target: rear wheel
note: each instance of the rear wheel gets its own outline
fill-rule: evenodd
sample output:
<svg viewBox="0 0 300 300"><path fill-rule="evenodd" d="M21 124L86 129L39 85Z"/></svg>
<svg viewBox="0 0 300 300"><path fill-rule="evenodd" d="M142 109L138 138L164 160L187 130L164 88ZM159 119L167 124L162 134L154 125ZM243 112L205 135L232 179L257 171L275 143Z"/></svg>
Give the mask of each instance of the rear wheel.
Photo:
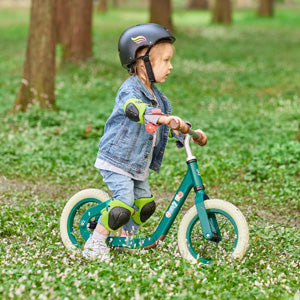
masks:
<svg viewBox="0 0 300 300"><path fill-rule="evenodd" d="M204 238L196 207L194 206L185 214L180 224L178 232L178 243L180 252L183 257L193 263L201 261L202 262L208 264L214 261L222 259L228 255L232 256L234 258L241 259L244 255L248 247L249 235L248 226L246 220L240 210L232 204L223 200L213 199L209 199L204 202L211 227L214 233L214 237L213 240L209 241Z"/></svg>
<svg viewBox="0 0 300 300"><path fill-rule="evenodd" d="M105 202L110 199L108 194L102 190L94 189L86 189L81 191L76 194L68 201L63 210L60 221L60 231L62 240L67 249L74 250L81 247L88 238L91 233L96 226L101 210L106 206Z"/></svg>

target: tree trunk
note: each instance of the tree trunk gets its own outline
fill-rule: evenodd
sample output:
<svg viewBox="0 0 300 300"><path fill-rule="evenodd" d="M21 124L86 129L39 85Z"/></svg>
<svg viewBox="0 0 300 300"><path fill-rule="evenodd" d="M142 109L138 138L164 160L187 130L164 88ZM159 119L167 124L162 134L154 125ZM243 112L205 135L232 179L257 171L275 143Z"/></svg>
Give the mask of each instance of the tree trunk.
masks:
<svg viewBox="0 0 300 300"><path fill-rule="evenodd" d="M80 62L86 60L91 57L92 53L92 18L93 0L58 0L58 7L57 14L58 22L57 27L58 37L57 41L63 45L62 57L62 61Z"/></svg>
<svg viewBox="0 0 300 300"><path fill-rule="evenodd" d="M299 129L297 135L296 140L300 142L300 122L299 124Z"/></svg>
<svg viewBox="0 0 300 300"><path fill-rule="evenodd" d="M206 0L188 0L187 3L187 8L190 9L208 9L209 5L208 6L208 1Z"/></svg>
<svg viewBox="0 0 300 300"><path fill-rule="evenodd" d="M112 0L112 6L115 8L125 6L128 4L128 2L127 4L128 0Z"/></svg>
<svg viewBox="0 0 300 300"><path fill-rule="evenodd" d="M106 12L108 9L107 0L99 0L98 9L96 9L100 12Z"/></svg>
<svg viewBox="0 0 300 300"><path fill-rule="evenodd" d="M172 10L171 5L171 1L169 0L151 0L150 5L150 22L159 24L163 26L172 32L173 32L173 26L171 18L171 14Z"/></svg>
<svg viewBox="0 0 300 300"><path fill-rule="evenodd" d="M216 0L215 5L213 9L213 22L220 23L231 24L231 4L230 0Z"/></svg>
<svg viewBox="0 0 300 300"><path fill-rule="evenodd" d="M258 15L261 16L265 17L269 17L273 16L274 8L274 1L272 0L260 0L259 2L258 11Z"/></svg>
<svg viewBox="0 0 300 300"><path fill-rule="evenodd" d="M56 20L57 24L56 33L57 43L66 44L68 39L69 31L70 10L70 0L57 0L57 15Z"/></svg>
<svg viewBox="0 0 300 300"><path fill-rule="evenodd" d="M34 104L38 104L43 108L49 108L55 106L55 96L54 92L55 82L55 66L56 18L56 1L50 0L32 0L29 32L24 69L19 92L14 105L13 110L25 110Z"/></svg>

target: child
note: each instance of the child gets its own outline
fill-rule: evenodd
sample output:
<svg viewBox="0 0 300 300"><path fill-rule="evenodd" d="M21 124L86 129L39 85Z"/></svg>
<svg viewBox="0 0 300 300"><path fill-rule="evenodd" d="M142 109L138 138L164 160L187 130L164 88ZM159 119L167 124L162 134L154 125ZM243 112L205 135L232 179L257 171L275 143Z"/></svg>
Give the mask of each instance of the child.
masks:
<svg viewBox="0 0 300 300"><path fill-rule="evenodd" d="M122 66L126 68L131 75L123 84L119 90L116 99L114 109L105 126L104 134L99 143L99 150L95 166L99 169L104 181L113 193L113 198L108 207L104 209L92 236L87 241L84 247L83 256L90 259L110 260L109 249L106 242L109 232L118 230L122 226L122 236L131 236L136 233L140 225L146 221L154 212L156 207L148 182L149 168L157 172L160 168L170 130L168 126L170 120L171 106L168 100L153 83L164 83L173 68L171 62L174 52L173 44L175 40L174 36L165 28L156 24L142 24L126 29L119 39L119 54ZM206 135L199 129L200 138L195 142L201 145L206 145ZM182 146L184 135L175 131L171 131L172 135L178 139L178 144ZM181 118L175 117L177 121L182 124Z"/></svg>

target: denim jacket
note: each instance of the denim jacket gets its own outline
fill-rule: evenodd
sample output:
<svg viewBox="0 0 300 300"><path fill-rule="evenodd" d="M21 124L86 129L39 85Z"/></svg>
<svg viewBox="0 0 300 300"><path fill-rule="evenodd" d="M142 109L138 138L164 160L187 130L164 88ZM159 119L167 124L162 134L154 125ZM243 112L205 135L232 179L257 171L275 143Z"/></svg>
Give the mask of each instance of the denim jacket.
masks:
<svg viewBox="0 0 300 300"><path fill-rule="evenodd" d="M105 125L104 132L99 144L99 149L97 157L106 161L134 175L140 174L144 172L152 149L153 141L153 134L150 134L145 128L145 124L138 123L129 119L125 114L124 109L125 102L132 98L140 99L148 105L144 114L150 115L153 108L159 106L163 114L171 114L171 105L167 98L160 92L156 86L152 85L152 90L155 96L154 98L137 75L133 75L125 81L119 90L117 94L113 111ZM169 128L166 124L160 126L158 141L153 150L152 160L150 164L150 169L159 172L168 138L169 134ZM183 135L175 136L179 141L183 142Z"/></svg>

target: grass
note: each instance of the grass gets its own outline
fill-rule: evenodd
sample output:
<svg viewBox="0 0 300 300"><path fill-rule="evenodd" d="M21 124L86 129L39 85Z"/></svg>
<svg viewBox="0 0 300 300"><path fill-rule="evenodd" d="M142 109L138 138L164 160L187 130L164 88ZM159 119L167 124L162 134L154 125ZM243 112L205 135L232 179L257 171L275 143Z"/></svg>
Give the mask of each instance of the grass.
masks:
<svg viewBox="0 0 300 300"><path fill-rule="evenodd" d="M109 266L98 262L87 262L77 255L71 256L65 250L59 237L59 218L66 201L79 190L91 187L107 190L93 164L105 122L111 111L117 90L127 75L120 67L116 49L117 40L124 27L147 21L147 11L113 10L104 15L94 15L94 55L92 60L80 66L61 65L57 57L56 91L58 111L42 111L36 107L25 113L11 115L6 113L12 106L19 88L25 52L29 17L27 10L0 10L0 157L0 212L1 260L0 294L3 299L62 299L66 298L149 299L163 298L170 299L299 299L299 239L300 145L296 138L300 118L299 59L300 10L278 9L273 19L258 19L253 11L235 12L233 25L229 27L211 25L209 13L176 11L173 18L176 28L176 50L173 73L165 84L159 86L172 102L174 113L206 131L209 142L205 148L192 147L199 160L200 170L210 197L228 200L240 208L249 222L250 236L250 247L242 262L219 262L209 266L198 264L192 266L180 257L176 243L177 228L181 217L171 229L165 241L159 247L146 253L128 254L116 254L116 258ZM150 232L157 224L185 172L185 154L170 142L165 153L164 164L160 174L151 173L150 182L159 205L157 212L143 232ZM91 126L91 131L87 134L84 129ZM184 210L192 205L192 197Z"/></svg>

